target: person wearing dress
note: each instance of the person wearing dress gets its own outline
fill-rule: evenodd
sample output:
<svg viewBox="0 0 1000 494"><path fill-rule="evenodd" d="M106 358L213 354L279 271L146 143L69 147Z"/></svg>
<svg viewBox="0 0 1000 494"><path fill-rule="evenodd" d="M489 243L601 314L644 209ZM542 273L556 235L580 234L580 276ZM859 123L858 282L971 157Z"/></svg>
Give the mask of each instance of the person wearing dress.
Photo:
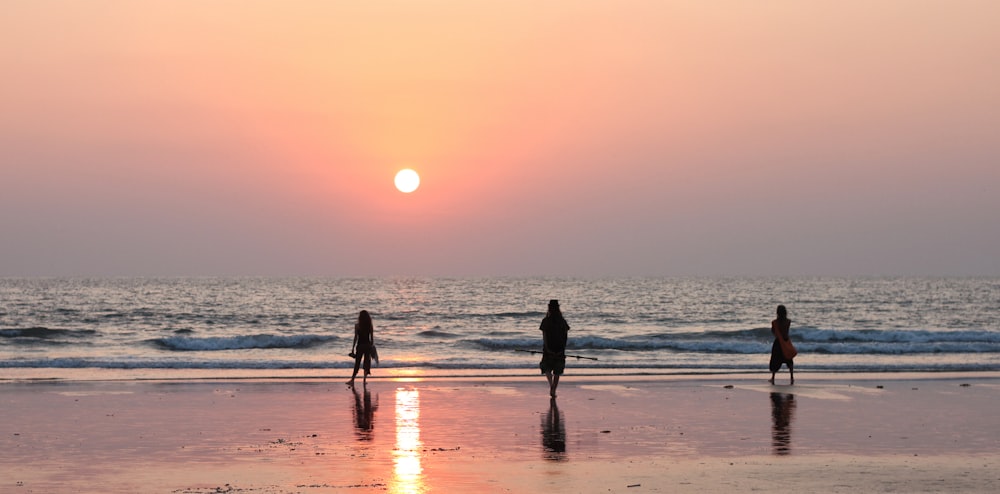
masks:
<svg viewBox="0 0 1000 494"><path fill-rule="evenodd" d="M787 316L787 311L785 305L778 305L777 310L777 318L771 322L771 330L774 337L769 365L769 369L772 374L769 383L774 384L775 375L780 369L783 363L788 367L790 374L790 384L794 384L794 365L793 361L794 355L788 356L783 348L783 342L789 347L791 347L789 334L790 326L790 321Z"/></svg>

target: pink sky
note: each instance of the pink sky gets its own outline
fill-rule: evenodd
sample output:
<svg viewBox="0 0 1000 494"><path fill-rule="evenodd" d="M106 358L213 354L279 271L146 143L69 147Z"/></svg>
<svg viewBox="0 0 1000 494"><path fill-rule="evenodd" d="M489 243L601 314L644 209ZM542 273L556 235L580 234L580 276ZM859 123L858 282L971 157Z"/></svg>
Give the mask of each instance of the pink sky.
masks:
<svg viewBox="0 0 1000 494"><path fill-rule="evenodd" d="M0 276L101 275L429 275L438 276L519 275L594 276L689 275L1000 275L1000 58L1000 3L991 1L795 1L757 2L643 1L365 2L177 1L44 1L0 4ZM393 189L393 174L406 166L421 173L422 187L408 196Z"/></svg>

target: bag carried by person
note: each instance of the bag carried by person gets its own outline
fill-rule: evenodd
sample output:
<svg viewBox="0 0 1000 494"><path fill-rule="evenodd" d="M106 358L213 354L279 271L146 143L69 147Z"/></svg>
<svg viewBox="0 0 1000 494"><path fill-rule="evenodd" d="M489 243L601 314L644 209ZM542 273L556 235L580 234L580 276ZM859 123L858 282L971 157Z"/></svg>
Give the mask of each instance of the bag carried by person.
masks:
<svg viewBox="0 0 1000 494"><path fill-rule="evenodd" d="M791 342L790 340L778 337L779 345L783 354L785 358L790 360L794 358L797 354L797 350Z"/></svg>

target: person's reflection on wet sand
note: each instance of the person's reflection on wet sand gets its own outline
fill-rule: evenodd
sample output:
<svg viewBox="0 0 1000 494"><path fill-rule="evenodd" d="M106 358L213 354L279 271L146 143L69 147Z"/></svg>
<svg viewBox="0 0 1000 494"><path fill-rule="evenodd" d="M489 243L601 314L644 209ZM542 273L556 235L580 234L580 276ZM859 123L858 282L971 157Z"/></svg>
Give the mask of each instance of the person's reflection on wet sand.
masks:
<svg viewBox="0 0 1000 494"><path fill-rule="evenodd" d="M352 388L355 400L354 408L355 424L355 433L359 441L372 441L374 433L374 414L378 407L378 395L376 394L373 403L371 392L364 386L363 397L356 388Z"/></svg>
<svg viewBox="0 0 1000 494"><path fill-rule="evenodd" d="M772 442L773 454L778 455L787 455L791 453L791 424L796 406L794 395L784 393L772 392L770 393L772 408Z"/></svg>
<svg viewBox="0 0 1000 494"><path fill-rule="evenodd" d="M564 461L566 458L566 434L563 414L559 410L555 398L550 399L550 407L547 413L542 418L542 437L543 455L545 459L555 461Z"/></svg>

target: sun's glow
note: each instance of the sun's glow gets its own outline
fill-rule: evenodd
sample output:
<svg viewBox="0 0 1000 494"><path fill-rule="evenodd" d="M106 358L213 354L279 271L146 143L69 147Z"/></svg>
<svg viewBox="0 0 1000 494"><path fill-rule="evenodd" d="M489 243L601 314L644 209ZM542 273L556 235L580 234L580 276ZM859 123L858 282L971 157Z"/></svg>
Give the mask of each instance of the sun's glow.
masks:
<svg viewBox="0 0 1000 494"><path fill-rule="evenodd" d="M395 479L390 491L403 494L412 494L422 493L426 491L422 478L420 428L419 420L420 410L419 391L415 389L397 388L396 393L395 419L396 423L396 446L393 453Z"/></svg>
<svg viewBox="0 0 1000 494"><path fill-rule="evenodd" d="M402 192L407 193L415 191L419 186L420 182L420 178L416 171L409 169L401 169L395 176L394 182L397 189Z"/></svg>

